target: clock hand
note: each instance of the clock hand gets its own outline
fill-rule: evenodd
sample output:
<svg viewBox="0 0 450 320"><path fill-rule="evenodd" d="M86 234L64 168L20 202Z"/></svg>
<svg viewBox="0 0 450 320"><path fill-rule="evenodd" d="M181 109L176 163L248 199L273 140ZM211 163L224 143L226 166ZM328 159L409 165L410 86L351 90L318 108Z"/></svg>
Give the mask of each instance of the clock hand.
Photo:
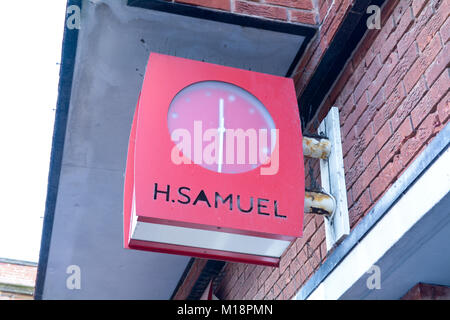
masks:
<svg viewBox="0 0 450 320"><path fill-rule="evenodd" d="M219 137L219 151L218 168L218 172L221 173L222 172L223 158L223 154L224 134L225 130L224 123L224 99L220 98L222 99L219 99L219 126L218 131L220 136Z"/></svg>

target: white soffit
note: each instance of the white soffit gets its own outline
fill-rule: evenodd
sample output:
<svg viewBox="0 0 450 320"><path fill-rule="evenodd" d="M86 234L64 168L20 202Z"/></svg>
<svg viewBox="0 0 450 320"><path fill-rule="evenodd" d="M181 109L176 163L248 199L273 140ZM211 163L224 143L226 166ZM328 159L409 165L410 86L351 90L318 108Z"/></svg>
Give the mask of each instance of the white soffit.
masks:
<svg viewBox="0 0 450 320"><path fill-rule="evenodd" d="M291 243L290 241L279 240L252 236L230 233L188 228L175 226L138 222L133 226L131 238L135 240L149 241L184 246L241 253L269 257L280 258L283 253Z"/></svg>

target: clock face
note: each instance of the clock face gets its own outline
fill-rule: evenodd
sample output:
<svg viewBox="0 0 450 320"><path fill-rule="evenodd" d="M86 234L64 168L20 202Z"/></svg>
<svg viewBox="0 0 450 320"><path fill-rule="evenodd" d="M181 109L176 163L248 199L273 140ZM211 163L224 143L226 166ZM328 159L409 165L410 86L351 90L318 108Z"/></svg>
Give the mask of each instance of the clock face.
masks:
<svg viewBox="0 0 450 320"><path fill-rule="evenodd" d="M171 102L168 112L168 128L173 142L177 144L184 157L209 170L221 173L241 173L255 169L266 162L275 148L276 138L276 129L274 121L266 108L256 97L247 91L233 84L217 81L204 81L190 85L179 92Z"/></svg>

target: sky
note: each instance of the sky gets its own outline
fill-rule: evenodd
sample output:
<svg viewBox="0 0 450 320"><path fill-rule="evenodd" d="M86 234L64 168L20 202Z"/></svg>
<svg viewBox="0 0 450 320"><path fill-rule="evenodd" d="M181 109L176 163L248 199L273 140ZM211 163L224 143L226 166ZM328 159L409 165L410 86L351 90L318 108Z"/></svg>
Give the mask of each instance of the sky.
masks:
<svg viewBox="0 0 450 320"><path fill-rule="evenodd" d="M0 167L2 171L0 178L0 258L4 258L37 262L38 260L47 186L53 127L57 97L60 58L65 16L65 0L24 0L20 1L3 1L0 11Z"/></svg>

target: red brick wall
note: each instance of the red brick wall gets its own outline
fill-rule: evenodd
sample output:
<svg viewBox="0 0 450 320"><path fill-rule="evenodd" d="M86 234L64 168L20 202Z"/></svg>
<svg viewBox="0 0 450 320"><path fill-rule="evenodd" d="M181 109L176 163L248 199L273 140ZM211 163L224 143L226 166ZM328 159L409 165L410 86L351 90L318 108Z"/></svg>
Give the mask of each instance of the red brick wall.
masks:
<svg viewBox="0 0 450 320"><path fill-rule="evenodd" d="M450 79L448 66L450 57L448 41L450 36L449 1L427 0L389 0L382 11L382 29L369 31L354 53L308 128L313 132L331 106L337 106L340 111L344 158L351 229L358 223L382 195L449 120L450 113L449 96ZM290 299L326 259L326 250L323 218L306 216L304 226L304 237L298 240L290 247L282 258L280 268L275 268L229 263L225 267L223 280L215 294L221 299ZM300 95L349 8L350 1L319 0L314 2L318 5L319 36L315 38L303 58L294 77ZM319 179L317 162L311 161L315 178ZM310 163L306 161L307 185L310 180L308 169Z"/></svg>
<svg viewBox="0 0 450 320"><path fill-rule="evenodd" d="M34 287L37 269L37 267L33 266L28 266L10 263L6 263L0 262L0 283Z"/></svg>
<svg viewBox="0 0 450 320"><path fill-rule="evenodd" d="M286 21L294 23L311 24L316 24L317 18L317 11L313 4L313 0L228 0L172 0L169 2L174 2L188 4L226 11L232 12L238 14L249 15L276 20Z"/></svg>
<svg viewBox="0 0 450 320"><path fill-rule="evenodd" d="M347 188L349 197L351 226L356 224L447 122L450 114L448 101L449 73L447 68L450 56L445 24L450 11L449 2L443 1L419 1L403 0L398 3L380 31L369 35L374 41L362 43L357 53L348 64L344 73L351 74L344 86L335 87L323 109L327 110L329 105L337 105L341 113L341 131L343 138L344 160Z"/></svg>
<svg viewBox="0 0 450 320"><path fill-rule="evenodd" d="M31 266L18 264L7 262L0 262L0 285L12 285L30 287L35 287L35 282L37 270L37 266ZM0 300L13 300L32 299L32 295L26 295L3 291L0 290Z"/></svg>
<svg viewBox="0 0 450 320"><path fill-rule="evenodd" d="M400 300L450 300L450 287L427 284L422 283L418 283L405 294Z"/></svg>

